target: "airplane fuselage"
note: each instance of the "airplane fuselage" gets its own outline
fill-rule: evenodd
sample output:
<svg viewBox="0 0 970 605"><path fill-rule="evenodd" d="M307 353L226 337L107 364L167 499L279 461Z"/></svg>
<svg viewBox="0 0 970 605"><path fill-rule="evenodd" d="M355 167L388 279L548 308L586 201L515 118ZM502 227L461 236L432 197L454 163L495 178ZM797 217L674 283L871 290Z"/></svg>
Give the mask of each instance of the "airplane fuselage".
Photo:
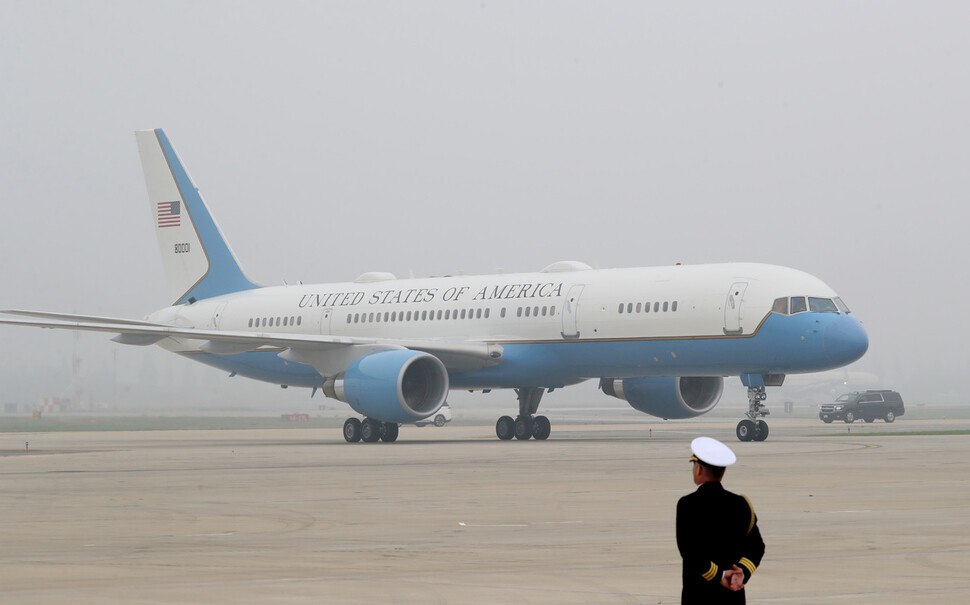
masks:
<svg viewBox="0 0 970 605"><path fill-rule="evenodd" d="M501 346L503 363L469 371L449 371L452 388L559 387L596 377L701 376L804 373L840 367L864 354L868 339L855 317L845 312L772 313L777 300L788 297L836 298L835 292L820 280L800 271L772 265L735 263L708 265L592 270L575 263L559 263L542 272L397 280L386 274L366 274L356 282L259 288L162 309L146 319L204 329L393 339L471 341ZM200 349L200 341L169 338L160 343L165 348L227 371L269 382L298 386L319 386L327 378L308 366L277 357L280 349L268 346L231 354L214 353Z"/></svg>

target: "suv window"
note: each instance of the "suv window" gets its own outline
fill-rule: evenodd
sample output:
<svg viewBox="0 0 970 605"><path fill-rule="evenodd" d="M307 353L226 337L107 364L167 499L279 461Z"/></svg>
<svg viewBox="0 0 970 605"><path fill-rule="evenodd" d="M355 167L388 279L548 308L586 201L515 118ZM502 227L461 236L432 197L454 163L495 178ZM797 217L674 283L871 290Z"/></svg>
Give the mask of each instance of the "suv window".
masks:
<svg viewBox="0 0 970 605"><path fill-rule="evenodd" d="M883 400L882 395L878 394L865 394L860 398L860 402L880 402Z"/></svg>

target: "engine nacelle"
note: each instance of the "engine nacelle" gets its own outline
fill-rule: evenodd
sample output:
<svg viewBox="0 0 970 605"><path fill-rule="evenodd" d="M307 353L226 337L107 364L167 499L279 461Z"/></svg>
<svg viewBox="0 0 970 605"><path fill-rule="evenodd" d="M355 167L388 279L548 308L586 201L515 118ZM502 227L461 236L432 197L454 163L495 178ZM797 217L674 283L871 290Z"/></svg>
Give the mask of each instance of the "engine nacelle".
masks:
<svg viewBox="0 0 970 605"><path fill-rule="evenodd" d="M604 378L601 389L607 394L625 400L636 410L666 419L680 419L693 417L710 411L718 402L723 390L723 377L645 377L620 379Z"/></svg>
<svg viewBox="0 0 970 605"><path fill-rule="evenodd" d="M368 417L385 422L409 423L435 414L445 402L449 388L448 374L442 362L434 356L423 352L408 350L394 350L374 353L356 360L349 366L343 376L327 383L323 388L326 395L348 403L355 411Z"/></svg>

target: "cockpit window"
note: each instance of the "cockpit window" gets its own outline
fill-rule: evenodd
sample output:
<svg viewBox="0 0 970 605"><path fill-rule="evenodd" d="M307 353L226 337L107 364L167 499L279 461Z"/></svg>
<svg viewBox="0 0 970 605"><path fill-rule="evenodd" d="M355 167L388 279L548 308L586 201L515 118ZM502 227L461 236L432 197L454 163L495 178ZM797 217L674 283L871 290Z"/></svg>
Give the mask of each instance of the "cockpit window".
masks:
<svg viewBox="0 0 970 605"><path fill-rule="evenodd" d="M809 305L809 309L811 312L832 313L838 313L838 309L833 299L813 297L808 297Z"/></svg>
<svg viewBox="0 0 970 605"><path fill-rule="evenodd" d="M829 299L831 298L798 296L789 298L785 297L776 299L773 304L772 308L772 312L784 315L808 312L821 313L841 313L846 314L850 313L849 309L840 298Z"/></svg>

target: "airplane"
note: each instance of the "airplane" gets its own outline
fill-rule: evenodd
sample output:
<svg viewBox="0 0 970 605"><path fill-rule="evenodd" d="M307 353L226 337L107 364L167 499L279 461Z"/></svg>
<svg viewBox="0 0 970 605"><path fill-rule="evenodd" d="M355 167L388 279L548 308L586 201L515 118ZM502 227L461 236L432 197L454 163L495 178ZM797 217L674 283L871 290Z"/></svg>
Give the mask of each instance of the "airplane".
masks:
<svg viewBox="0 0 970 605"><path fill-rule="evenodd" d="M748 410L735 431L741 441L763 441L768 437L766 387L783 385L785 375L824 371L844 366L862 357L869 346L867 333L836 292L816 277L795 269L766 264L736 263L605 269L594 269L579 261L559 261L531 273L398 279L386 272L367 272L352 282L264 287L248 278L166 134L159 129L135 132L171 303L140 320L13 309L5 310L1 324L113 333L118 344L159 347L238 376L282 385L309 388L346 403L358 415L345 421L342 435L347 442L397 441L400 425L432 417L444 404L450 389L480 390L513 389L519 402L517 416L501 415L494 430L500 440L545 440L551 435L551 421L537 413L543 393L594 379L605 394L625 401L638 411L666 419L691 418L711 411L719 401L726 377L738 376L748 392Z"/></svg>

